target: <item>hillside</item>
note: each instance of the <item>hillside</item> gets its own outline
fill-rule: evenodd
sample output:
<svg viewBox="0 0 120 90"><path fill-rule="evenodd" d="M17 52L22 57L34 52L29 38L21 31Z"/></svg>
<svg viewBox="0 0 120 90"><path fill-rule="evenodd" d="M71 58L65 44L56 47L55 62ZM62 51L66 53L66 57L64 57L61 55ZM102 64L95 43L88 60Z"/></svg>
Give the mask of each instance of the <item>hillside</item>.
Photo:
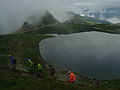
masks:
<svg viewBox="0 0 120 90"><path fill-rule="evenodd" d="M55 18L49 11L46 11L45 15L43 16L42 20L39 25L47 25L59 23L60 22L56 19Z"/></svg>
<svg viewBox="0 0 120 90"><path fill-rule="evenodd" d="M70 20L68 20L62 23L60 23L56 20L52 14L47 11L45 15L43 17L39 24L35 25L33 25L28 22L24 22L24 23L20 30L17 31L17 33L23 33L36 34L40 33L39 34L65 34L76 33L90 31L94 31L105 32L113 34L119 34L120 32L120 28L119 30L120 26L119 25L111 24L110 22L103 20L101 20L89 17L84 17L77 14L72 13L70 12L68 13L70 16L71 17Z"/></svg>
<svg viewBox="0 0 120 90"><path fill-rule="evenodd" d="M83 85L81 84L82 85L76 84L72 84L65 82L61 81L57 81L49 79L47 79L39 80L35 78L30 76L25 76L24 74L24 76L19 73L8 72L7 70L7 73L4 69L4 71L0 71L1 75L0 73L0 82L1 80L0 86L1 90L119 90L120 88L119 86L120 82L119 80L117 80L109 81L110 84L104 85L98 87L98 86Z"/></svg>
<svg viewBox="0 0 120 90"><path fill-rule="evenodd" d="M86 6L86 4L82 5L84 6L78 5L77 7L77 5L73 7L69 7L71 8L67 11L70 11L74 13L79 14L81 16L87 17L85 16L90 17L97 18L101 20L105 20L110 22L113 23L120 23L120 10L119 3L115 3L111 3L111 4L110 6L110 4L110 3L103 3L105 4L99 5L101 4L96 5L92 5L92 3L90 3L92 7L92 9L90 6ZM113 6L111 6L112 4L114 5ZM116 4L115 6L114 4ZM97 7L99 8L96 8Z"/></svg>
<svg viewBox="0 0 120 90"><path fill-rule="evenodd" d="M86 25L90 24L89 25L102 24L112 24L110 22L103 20L101 20L97 18L90 17L84 16L80 16L79 14L71 13L73 12L68 12L68 16L69 14L72 18L71 19L66 21L65 23L79 24L88 24Z"/></svg>
<svg viewBox="0 0 120 90"><path fill-rule="evenodd" d="M88 90L118 90L120 89L119 85L120 81L118 80L109 80L101 81L101 86L98 86L92 85L92 83L91 79L82 75L80 75L76 73L77 78L80 82L73 84L68 83L63 76L68 76L67 71L62 71L57 68L58 69L56 74L57 80L51 80L49 77L48 71L46 65L47 64L43 59L40 54L38 50L39 46L38 45L41 40L52 36L41 35L39 34L15 34L11 35L0 35L0 57L0 82L1 80L0 86L1 90L23 90L48 90L49 87L49 90ZM30 57L33 61L35 65L34 68L34 75L30 75L30 74L26 72L24 65L24 58L26 57ZM37 63L41 63L43 65L44 69L45 79L40 80L36 78L37 71L36 68ZM10 68L11 68L10 63L8 56L9 54L15 55L16 58L18 63L16 68L17 68L18 71L17 72L13 72ZM105 82L108 82L108 84L105 84ZM62 80L64 81L61 81Z"/></svg>
<svg viewBox="0 0 120 90"><path fill-rule="evenodd" d="M89 31L97 31L111 33L115 33L120 34L120 29L119 31L120 26L118 25L96 23L96 21L89 18L85 18L77 15L75 15L75 17L70 20L63 23L59 23L49 12L47 12L39 24L35 25L32 24L28 22L24 22L22 27L21 28L17 33L5 35L0 35L0 82L1 80L0 86L0 90L49 90L97 90L119 90L120 88L119 83L120 85L120 80L101 80L101 85L99 86L93 85L92 82L91 78L85 76L78 73L75 73L77 78L77 80L75 84L71 84L67 82L69 80L65 77L69 77L67 71L60 68L56 67L56 80L52 79L50 79L50 77L47 66L48 64L49 63L45 62L40 54L39 49L39 42L44 39L48 38L52 38L54 36L44 35L47 34L54 34L52 33L61 34L67 34L84 32ZM27 57L32 58L34 65L33 69L34 73L33 75L30 74L27 69L26 70L24 59ZM16 67L17 71L15 72L11 71L11 66L9 58L8 55L14 55L16 58L18 63ZM45 76L45 78L40 80L37 78L37 64L40 63L43 65L43 72Z"/></svg>

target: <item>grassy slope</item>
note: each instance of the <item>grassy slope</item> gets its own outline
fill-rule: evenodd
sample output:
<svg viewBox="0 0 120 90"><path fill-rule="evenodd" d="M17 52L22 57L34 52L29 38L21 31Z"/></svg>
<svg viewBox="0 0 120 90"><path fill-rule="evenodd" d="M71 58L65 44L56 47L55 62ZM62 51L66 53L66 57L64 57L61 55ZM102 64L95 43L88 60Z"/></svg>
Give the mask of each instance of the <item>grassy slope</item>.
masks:
<svg viewBox="0 0 120 90"><path fill-rule="evenodd" d="M68 24L65 23L61 24L60 24L53 26L46 27L42 28L38 28L32 31L29 31L25 33L38 34L39 33L40 34L53 33L60 34L64 34L77 33L89 31L94 31L105 32L113 34L120 34L120 26L118 25L103 24L97 24L93 25L89 24L76 24L72 23Z"/></svg>
<svg viewBox="0 0 120 90"><path fill-rule="evenodd" d="M0 54L6 55L10 55L11 54L15 55L18 59L19 60L21 59L22 60L26 57L30 57L32 59L36 61L34 62L38 62L39 59L39 62L42 58L39 53L39 47L38 45L39 43L42 39L50 37L50 36L39 35L35 34L35 35L22 34L20 35L10 35L0 36L0 43L1 41L0 46L1 46L0 49Z"/></svg>
<svg viewBox="0 0 120 90"><path fill-rule="evenodd" d="M45 63L39 52L39 43L42 39L50 37L51 36L36 35L38 34L34 35L22 34L20 35L10 35L0 36L0 55L4 55L1 57L0 58L0 64L1 64L0 66L5 68L9 68L7 67L10 66L10 62L8 56L9 54L10 56L10 54L15 56L17 60L18 63L17 68L20 70L24 70L23 66L24 62L24 58L27 57L32 59L35 65L38 63L42 63L44 67L44 63ZM36 67L33 68L36 70ZM2 65L3 64L5 65Z"/></svg>
<svg viewBox="0 0 120 90"><path fill-rule="evenodd" d="M86 81L86 83L82 85L75 84L75 85L70 84L66 82L50 80L51 79L47 78L43 80L39 80L36 78L34 78L34 77L20 72L14 73L9 70L9 60L8 55L10 54L14 54L18 61L18 63L17 68L21 70L23 69L24 60L22 60L26 57L30 57L36 65L39 62L43 64L44 65L45 63L43 59L39 53L38 45L39 43L42 39L50 37L50 36L41 35L37 34L22 34L20 35L8 35L0 36L0 55L3 55L1 56L0 57L0 90L97 90L119 90L120 88L119 84L120 82L119 80L111 81L107 81L111 83L107 85L103 85L99 87L95 86L90 86L89 81L90 83L89 79L83 76L83 78L81 75L82 80ZM46 68L43 69L47 72Z"/></svg>
<svg viewBox="0 0 120 90"><path fill-rule="evenodd" d="M33 77L29 76L24 76L19 73L15 73L7 71L3 70L5 71L1 71L0 69L0 90L120 90L120 85L119 87L120 81L111 81L111 84L107 85L103 85L98 87L98 86L83 85L75 84L71 84L66 82L51 80L49 79L39 80Z"/></svg>

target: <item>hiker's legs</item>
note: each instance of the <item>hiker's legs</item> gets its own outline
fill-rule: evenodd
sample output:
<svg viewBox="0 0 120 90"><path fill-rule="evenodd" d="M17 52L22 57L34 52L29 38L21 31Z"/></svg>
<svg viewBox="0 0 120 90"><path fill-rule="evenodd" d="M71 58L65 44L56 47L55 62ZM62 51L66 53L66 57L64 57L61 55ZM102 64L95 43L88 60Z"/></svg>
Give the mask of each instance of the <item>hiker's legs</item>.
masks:
<svg viewBox="0 0 120 90"><path fill-rule="evenodd" d="M76 82L73 80L68 81L71 83L72 83Z"/></svg>
<svg viewBox="0 0 120 90"><path fill-rule="evenodd" d="M44 78L43 72L44 71L40 70L38 72L38 78Z"/></svg>
<svg viewBox="0 0 120 90"><path fill-rule="evenodd" d="M29 73L33 75L33 67L28 67L29 71Z"/></svg>
<svg viewBox="0 0 120 90"><path fill-rule="evenodd" d="M41 75L41 71L39 69L38 74L38 78L42 78Z"/></svg>
<svg viewBox="0 0 120 90"><path fill-rule="evenodd" d="M73 83L74 83L74 81L70 82Z"/></svg>
<svg viewBox="0 0 120 90"><path fill-rule="evenodd" d="M16 64L12 64L12 71L15 72L16 70Z"/></svg>
<svg viewBox="0 0 120 90"><path fill-rule="evenodd" d="M51 72L51 78L54 78L55 74L54 72Z"/></svg>

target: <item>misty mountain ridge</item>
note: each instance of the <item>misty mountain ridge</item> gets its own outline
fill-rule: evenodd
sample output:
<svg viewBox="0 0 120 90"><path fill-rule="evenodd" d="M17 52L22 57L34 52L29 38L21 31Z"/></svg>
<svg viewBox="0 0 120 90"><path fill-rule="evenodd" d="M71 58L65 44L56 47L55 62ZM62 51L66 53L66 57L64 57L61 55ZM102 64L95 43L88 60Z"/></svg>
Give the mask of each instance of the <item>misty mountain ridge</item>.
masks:
<svg viewBox="0 0 120 90"><path fill-rule="evenodd" d="M38 17L34 15L29 17L28 18L23 24L21 28L22 30L27 29L34 29L36 27L45 26L55 24L60 22L48 11L47 11L42 15L44 16L38 16Z"/></svg>
<svg viewBox="0 0 120 90"><path fill-rule="evenodd" d="M86 16L82 16L78 14L76 14L72 12L68 12L70 16L71 14L72 18L71 19L66 21L66 23L72 23L76 24L74 23L79 24L91 24L89 25L98 24L112 24L110 22L103 20L102 20L95 18Z"/></svg>
<svg viewBox="0 0 120 90"><path fill-rule="evenodd" d="M29 21L24 22L22 28L22 29L26 29L29 28L27 29L31 28L29 29L39 26L44 26L54 24L58 24L59 22L49 11L45 11L47 12L42 16L37 17L35 16L30 16L27 20ZM73 23L82 24L110 24L110 22L104 20L100 20L96 18L89 17L85 16L84 17L79 15L72 12L68 12L66 13L70 16L69 20L67 20L63 23L69 23L69 22Z"/></svg>
<svg viewBox="0 0 120 90"><path fill-rule="evenodd" d="M54 17L48 10L42 17L40 16L38 20L37 18L37 23L35 23L36 17L34 16L29 17L28 20L29 21L24 22L23 25L17 32L22 32L20 33L33 31L38 32L35 30L39 30L37 31L43 33L47 32L45 33L49 32L50 34L49 30L55 32L59 31L60 32L64 32L62 31L66 32L70 31L68 32L74 32L74 29L76 29L72 27L77 27L83 25L85 26L83 27L88 27L85 25L90 25L105 24L111 24L110 22L103 20L98 20L100 19L85 16L81 16L78 14L76 14L72 12L67 12L68 16L69 16L69 20L64 21L66 22L61 23L55 18Z"/></svg>
<svg viewBox="0 0 120 90"><path fill-rule="evenodd" d="M101 20L105 20L110 22L113 23L120 23L120 7L105 7L101 8L103 7L99 8L100 7L96 8L98 7L94 8L83 8L80 6L76 7L78 8L73 8L69 10L72 12L78 14L81 16L85 16L95 18L97 18Z"/></svg>
<svg viewBox="0 0 120 90"><path fill-rule="evenodd" d="M29 17L28 18L26 22L29 22L27 23L31 24L35 26L42 25L46 25L51 24L58 23L58 20L48 11L47 11L42 15L38 16L34 15Z"/></svg>

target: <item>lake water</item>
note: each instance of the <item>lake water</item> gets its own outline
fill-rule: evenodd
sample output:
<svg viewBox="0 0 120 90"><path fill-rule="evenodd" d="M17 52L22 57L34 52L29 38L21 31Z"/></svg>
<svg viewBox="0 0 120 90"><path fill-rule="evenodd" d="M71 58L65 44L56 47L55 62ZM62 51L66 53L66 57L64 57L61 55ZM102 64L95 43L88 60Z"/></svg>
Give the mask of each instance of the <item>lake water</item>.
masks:
<svg viewBox="0 0 120 90"><path fill-rule="evenodd" d="M63 67L67 69L67 70L71 70L74 72L78 72L87 76L95 77L99 79L109 79L120 78L120 35L118 34L111 34L99 32L85 32L81 33L68 35L63 35L52 38L47 39L43 40L40 44L40 50L41 54L46 61Z"/></svg>

